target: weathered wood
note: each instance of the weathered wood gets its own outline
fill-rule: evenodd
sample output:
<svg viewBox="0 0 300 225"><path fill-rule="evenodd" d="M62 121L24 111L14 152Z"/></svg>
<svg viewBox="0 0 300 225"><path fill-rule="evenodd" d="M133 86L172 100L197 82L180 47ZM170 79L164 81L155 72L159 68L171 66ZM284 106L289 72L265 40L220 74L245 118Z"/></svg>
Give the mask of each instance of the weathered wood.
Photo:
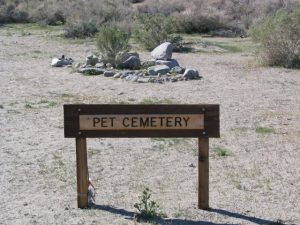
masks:
<svg viewBox="0 0 300 225"><path fill-rule="evenodd" d="M81 208L87 208L88 206L88 174L87 153L87 149L86 138L76 138L76 156L77 176L77 190L78 198L77 196L78 203L78 207Z"/></svg>
<svg viewBox="0 0 300 225"><path fill-rule="evenodd" d="M220 137L219 128L219 105L104 105L101 104L97 105L88 105L80 104L68 105L64 105L65 137L69 138L76 137L151 137ZM144 116L146 115L175 114L183 116L189 114L204 115L204 129L149 129L137 130L139 129L122 129L111 130L107 129L97 130L81 130L79 121L81 116L88 115L126 115L135 115Z"/></svg>
<svg viewBox="0 0 300 225"><path fill-rule="evenodd" d="M80 131L89 130L191 130L195 129L202 130L204 129L204 114L186 114L182 115L176 114L146 114L148 115L134 114L135 115L129 114L117 115L111 114L104 114L100 115L79 115L79 127Z"/></svg>
<svg viewBox="0 0 300 225"><path fill-rule="evenodd" d="M201 209L208 210L209 208L209 138L205 138L201 137L198 140L199 153L198 164L198 208Z"/></svg>

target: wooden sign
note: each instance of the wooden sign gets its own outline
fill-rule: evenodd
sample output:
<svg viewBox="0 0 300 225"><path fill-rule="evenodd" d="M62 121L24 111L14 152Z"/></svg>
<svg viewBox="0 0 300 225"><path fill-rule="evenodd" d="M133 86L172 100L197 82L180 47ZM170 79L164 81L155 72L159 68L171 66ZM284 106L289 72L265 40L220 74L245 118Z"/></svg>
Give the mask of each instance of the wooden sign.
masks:
<svg viewBox="0 0 300 225"><path fill-rule="evenodd" d="M219 105L64 105L65 137L69 138L84 137L202 137L219 137Z"/></svg>
<svg viewBox="0 0 300 225"><path fill-rule="evenodd" d="M88 208L88 179L87 149L86 138L93 137L197 137L199 153L198 160L198 207L201 209L209 209L209 137L220 137L219 110L219 105L94 105L76 104L74 105L64 105L64 130L66 138L76 138L77 191L78 208Z"/></svg>

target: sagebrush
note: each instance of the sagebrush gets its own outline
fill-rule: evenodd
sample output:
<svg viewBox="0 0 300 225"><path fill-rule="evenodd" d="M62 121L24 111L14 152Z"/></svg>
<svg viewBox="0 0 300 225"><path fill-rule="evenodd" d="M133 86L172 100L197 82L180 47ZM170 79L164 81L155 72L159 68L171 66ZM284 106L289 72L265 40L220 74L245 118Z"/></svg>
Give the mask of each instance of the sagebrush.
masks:
<svg viewBox="0 0 300 225"><path fill-rule="evenodd" d="M259 55L265 64L272 66L281 66L289 68L300 68L300 7L290 12L286 10L281 10L277 12L274 16L270 16L252 28L251 33L253 40L259 43Z"/></svg>
<svg viewBox="0 0 300 225"><path fill-rule="evenodd" d="M278 9L292 10L299 4L300 0L267 0L263 1L257 0L212 0L208 1L202 0L192 0L188 1L174 0L93 0L50 0L46 1L36 0L0 0L0 23L23 22L36 22L51 25L55 25L66 24L66 29L69 33L65 36L72 37L73 34L81 33L91 35L91 32L81 32L83 25L77 25L81 22L85 24L93 24L98 30L101 26L111 24L121 26L129 30L133 28L132 27L135 15L146 14L154 16L162 14L173 19L177 30L186 33L195 33L209 32L213 34L215 30L221 29L233 31L232 33L236 35L243 32L266 16L275 14Z"/></svg>
<svg viewBox="0 0 300 225"><path fill-rule="evenodd" d="M152 50L153 49L160 44L167 41L169 36L175 32L173 20L169 17L164 16L163 14L155 15L154 16L146 14L143 14L136 17L136 27L134 32L134 36L137 42L139 42L142 46L148 50Z"/></svg>
<svg viewBox="0 0 300 225"><path fill-rule="evenodd" d="M128 52L131 48L129 42L130 37L130 33L115 25L109 25L101 27L97 34L96 39L97 46L100 52L102 60L106 63L110 63L113 67L119 67L121 64L124 57Z"/></svg>

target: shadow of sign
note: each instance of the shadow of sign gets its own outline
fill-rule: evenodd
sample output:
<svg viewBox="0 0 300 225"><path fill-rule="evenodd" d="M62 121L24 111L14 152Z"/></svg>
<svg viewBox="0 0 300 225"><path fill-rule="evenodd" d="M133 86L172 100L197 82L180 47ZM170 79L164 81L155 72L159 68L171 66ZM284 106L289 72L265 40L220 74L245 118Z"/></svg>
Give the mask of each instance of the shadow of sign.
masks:
<svg viewBox="0 0 300 225"><path fill-rule="evenodd" d="M182 219L165 219L158 217L160 218L156 218L148 222L152 222L153 224L162 225L226 225L228 224L223 224L210 222L206 221L198 221ZM125 219L131 220L135 220L136 213L124 209L116 208L111 206L105 205L94 205L90 208L93 209L110 212L110 213L123 216L125 217ZM237 225L239 224L235 224L229 223L232 225Z"/></svg>
<svg viewBox="0 0 300 225"><path fill-rule="evenodd" d="M231 212L226 210L220 209L210 209L209 211L216 214L220 214L225 216L242 220L254 223L255 224L262 225L273 224L276 222L268 220L250 216L239 214L241 213ZM156 219L151 222L153 222L160 225L224 225L228 224L235 225L232 223L217 223L206 221L201 221L182 219L170 219L156 218ZM90 209L94 209L109 212L113 214L120 215L125 217L125 219L132 220L134 220L136 216L136 213L134 212L119 208L116 208L112 206L106 205L92 205ZM293 225L297 225L295 224L290 224Z"/></svg>

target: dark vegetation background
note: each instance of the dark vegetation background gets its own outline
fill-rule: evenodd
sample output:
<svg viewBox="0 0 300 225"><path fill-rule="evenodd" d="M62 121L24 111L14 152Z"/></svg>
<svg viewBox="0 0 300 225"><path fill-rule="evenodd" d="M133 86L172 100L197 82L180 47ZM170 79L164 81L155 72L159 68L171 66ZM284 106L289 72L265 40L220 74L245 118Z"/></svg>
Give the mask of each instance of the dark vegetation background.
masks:
<svg viewBox="0 0 300 225"><path fill-rule="evenodd" d="M299 0L214 0L207 1L205 0L192 0L188 1L174 0L49 0L45 1L41 0L0 0L0 23L23 22L36 22L49 25L60 25L64 24L66 36L71 37L90 36L96 33L100 26L107 24L116 24L122 27L131 30L135 25L135 18L140 14L146 13L151 15L160 14L170 17L176 22L174 24L177 31L183 33L209 33L224 36L229 36L245 34L249 27L268 15L274 15L278 9L284 8L290 10L300 3Z"/></svg>

